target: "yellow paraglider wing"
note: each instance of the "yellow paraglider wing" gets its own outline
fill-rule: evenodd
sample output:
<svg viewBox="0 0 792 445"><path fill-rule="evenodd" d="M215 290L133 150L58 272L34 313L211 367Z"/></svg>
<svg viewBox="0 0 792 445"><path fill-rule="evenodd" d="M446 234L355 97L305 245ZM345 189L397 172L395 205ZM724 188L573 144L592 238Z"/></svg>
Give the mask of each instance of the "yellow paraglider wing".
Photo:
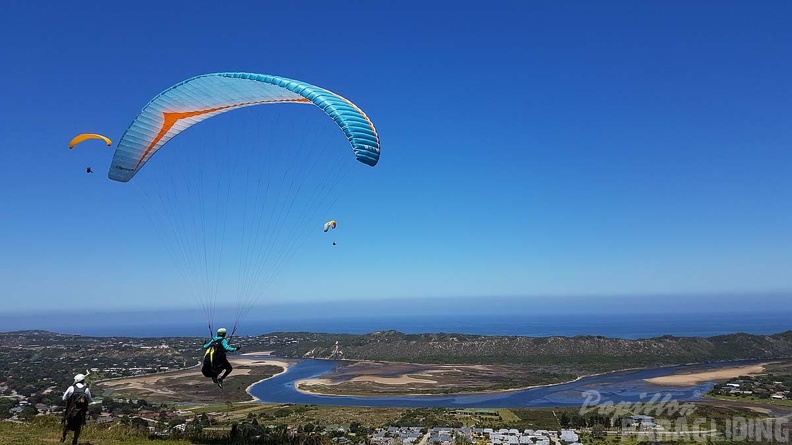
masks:
<svg viewBox="0 0 792 445"><path fill-rule="evenodd" d="M86 140L93 139L99 139L104 140L107 146L112 146L112 141L108 138L104 136L99 134L95 134L85 133L86 134L81 134L75 137L71 140L69 144L69 148L72 149L77 145L81 143Z"/></svg>

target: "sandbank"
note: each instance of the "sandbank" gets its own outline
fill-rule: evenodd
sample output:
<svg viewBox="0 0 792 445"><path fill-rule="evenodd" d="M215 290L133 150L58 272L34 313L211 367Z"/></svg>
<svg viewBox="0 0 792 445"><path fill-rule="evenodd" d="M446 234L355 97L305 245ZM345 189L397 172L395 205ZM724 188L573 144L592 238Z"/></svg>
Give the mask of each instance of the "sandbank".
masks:
<svg viewBox="0 0 792 445"><path fill-rule="evenodd" d="M371 375L367 375L352 378L343 382L369 382L387 385L425 384L430 385L437 385L438 381L427 379L421 379L413 377L409 375L403 375L396 377L383 377ZM312 378L295 381L295 388L300 389L299 386L303 384L308 385L320 385L331 386L343 383L340 381L333 381L329 379L319 378ZM322 394L310 391L300 390L304 393L317 394Z"/></svg>
<svg viewBox="0 0 792 445"><path fill-rule="evenodd" d="M101 383L102 387L108 389L129 389L159 395L179 396L177 392L169 389L167 383L178 379L203 378L199 365L191 368L146 375L116 378L104 380L96 383ZM272 365L283 369L275 376L286 372L293 363L289 361L256 357L262 355L268 355L264 352L253 352L237 355L229 355L228 360L234 368L233 375L250 375L252 367ZM249 394L250 385L246 390Z"/></svg>
<svg viewBox="0 0 792 445"><path fill-rule="evenodd" d="M770 362L748 365L744 365L699 372L674 374L665 376L644 379L646 382L657 385L670 386L690 386L702 383L716 381L724 381L744 375L755 375L765 373L765 368Z"/></svg>
<svg viewBox="0 0 792 445"><path fill-rule="evenodd" d="M480 371L494 371L496 365L440 365L412 364L365 360L356 362L343 372L334 374L331 378L318 377L298 380L294 382L294 388L299 392L310 395L323 396L341 396L341 394L329 394L315 387L311 388L307 386L323 386L328 387L346 383L372 383L389 386L415 385L412 389L426 389L433 388L438 390L447 388L454 383L449 383L447 374L455 372ZM578 377L569 381L534 385L528 385L509 388L470 390L459 388L458 394L495 393L505 393L540 387L573 382L583 377ZM433 394L418 392L399 392L398 396L425 396ZM378 397L389 396L388 392L367 394L365 396ZM440 392L436 394L448 394L445 392ZM393 370L401 368L401 372ZM353 369L360 367L364 369Z"/></svg>

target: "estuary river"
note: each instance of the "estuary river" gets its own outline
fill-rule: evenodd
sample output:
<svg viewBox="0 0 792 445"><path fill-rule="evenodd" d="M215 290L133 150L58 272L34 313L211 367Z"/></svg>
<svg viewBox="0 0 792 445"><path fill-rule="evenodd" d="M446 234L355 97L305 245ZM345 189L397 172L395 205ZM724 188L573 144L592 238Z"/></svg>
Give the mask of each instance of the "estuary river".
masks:
<svg viewBox="0 0 792 445"><path fill-rule="evenodd" d="M654 400L695 401L713 386L714 381L691 386L659 386L648 383L644 379L669 375L681 372L690 372L757 363L753 361L727 362L715 364L682 366L625 371L585 377L573 382L520 390L459 395L379 397L340 396L328 396L308 394L296 390L294 383L299 380L319 377L332 372L342 362L327 360L304 359L290 367L287 372L252 385L248 392L262 402L352 406L397 407L446 407L495 408L580 406L588 404L649 402L654 396Z"/></svg>

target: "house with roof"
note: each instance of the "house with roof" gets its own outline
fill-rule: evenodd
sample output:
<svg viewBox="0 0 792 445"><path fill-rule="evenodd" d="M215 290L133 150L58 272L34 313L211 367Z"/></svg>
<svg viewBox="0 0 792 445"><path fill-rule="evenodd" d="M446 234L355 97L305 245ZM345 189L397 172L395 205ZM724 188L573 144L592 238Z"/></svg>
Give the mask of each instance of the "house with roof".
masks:
<svg viewBox="0 0 792 445"><path fill-rule="evenodd" d="M628 427L632 426L644 429L645 428L651 428L655 427L654 417L645 415L634 415L622 419L622 424L624 427Z"/></svg>
<svg viewBox="0 0 792 445"><path fill-rule="evenodd" d="M563 442L570 443L574 443L578 441L579 439L578 435L572 430L567 429L565 430L561 430L561 434L559 436L559 440Z"/></svg>
<svg viewBox="0 0 792 445"><path fill-rule="evenodd" d="M102 413L96 420L98 424L105 424L113 422L115 419L113 416L108 413Z"/></svg>

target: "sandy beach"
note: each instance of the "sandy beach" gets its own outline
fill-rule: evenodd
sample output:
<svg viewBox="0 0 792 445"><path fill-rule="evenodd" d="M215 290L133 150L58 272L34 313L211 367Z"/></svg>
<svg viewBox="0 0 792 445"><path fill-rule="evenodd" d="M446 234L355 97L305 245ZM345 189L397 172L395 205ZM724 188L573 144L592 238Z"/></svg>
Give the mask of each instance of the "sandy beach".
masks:
<svg viewBox="0 0 792 445"><path fill-rule="evenodd" d="M266 359L257 358L257 356L265 355L269 355L271 351L266 352L256 352L244 353L237 356L229 356L229 361L234 367L237 364L249 366L258 366L271 365L283 367L285 372L293 363L286 360L274 359L270 358Z"/></svg>
<svg viewBox="0 0 792 445"><path fill-rule="evenodd" d="M151 397L155 400L164 397L176 399L187 398L187 392L184 385L190 385L192 382L202 388L208 387L214 389L213 385L205 385L206 378L201 374L200 366L192 368L169 372L106 380L99 382L102 388L127 393L131 392L146 397ZM257 375L256 368L267 366L275 366L282 369L275 376L286 372L293 363L286 360L256 358L256 356L266 355L266 352L253 352L233 356L229 354L228 359L234 369L228 381L236 377ZM246 393L251 386L257 382L246 387Z"/></svg>
<svg viewBox="0 0 792 445"><path fill-rule="evenodd" d="M755 375L765 373L765 367L770 363L760 363L751 365L738 366L727 368L722 368L714 370L691 373L676 374L665 376L645 379L646 382L657 385L672 386L690 386L705 382L718 381L723 381L738 377L742 375Z"/></svg>

